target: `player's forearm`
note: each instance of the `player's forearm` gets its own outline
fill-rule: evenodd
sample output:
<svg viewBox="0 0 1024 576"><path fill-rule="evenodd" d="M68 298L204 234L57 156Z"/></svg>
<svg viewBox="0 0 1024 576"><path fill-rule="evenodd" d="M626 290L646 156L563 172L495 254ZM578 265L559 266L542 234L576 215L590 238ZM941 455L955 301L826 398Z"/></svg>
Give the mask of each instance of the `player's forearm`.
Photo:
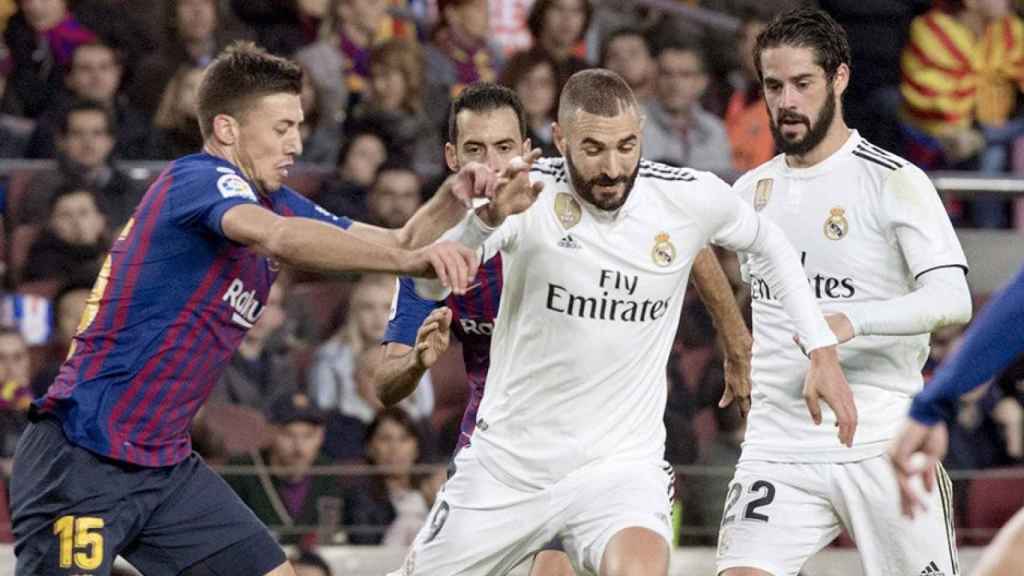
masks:
<svg viewBox="0 0 1024 576"><path fill-rule="evenodd" d="M454 176L449 176L435 193L410 219L397 233L398 240L401 246L408 249L414 249L423 247L437 240L441 235L454 226L466 215L467 209L463 203L457 199L451 190Z"/></svg>
<svg viewBox="0 0 1024 576"><path fill-rule="evenodd" d="M385 406L391 406L400 402L412 394L423 377L427 369L418 362L415 349L407 346L390 343L382 361L374 371L372 377L377 396Z"/></svg>
<svg viewBox="0 0 1024 576"><path fill-rule="evenodd" d="M777 293L780 302L794 325L805 350L809 352L818 348L835 345L837 340L824 318L811 291L803 268L796 252L786 238L784 232L769 220L761 216L757 239L748 251L768 260L769 265L766 275L766 279L773 293Z"/></svg>
<svg viewBox="0 0 1024 576"><path fill-rule="evenodd" d="M472 249L481 249L495 229L483 222L475 212L470 211L453 227L442 235L439 240L458 242ZM423 298L438 301L445 299L451 291L438 280L433 278L417 278L414 283L416 294ZM489 255L485 255L481 260L486 260Z"/></svg>
<svg viewBox="0 0 1024 576"><path fill-rule="evenodd" d="M384 272L406 274L413 272L410 255L407 251L378 244L319 221L303 218L280 218L261 247L272 257L289 266L321 272Z"/></svg>
<svg viewBox="0 0 1024 576"><path fill-rule="evenodd" d="M735 299L730 283L712 249L706 248L699 252L693 264L692 273L693 282L703 302L707 308L719 333L723 337L725 352L729 360L749 363L750 359L752 339Z"/></svg>
<svg viewBox="0 0 1024 576"><path fill-rule="evenodd" d="M920 277L918 288L903 296L883 301L864 302L845 307L843 311L853 326L855 335L911 335L929 333L944 326L967 323L970 319L972 311L971 295L962 269L957 266L930 271Z"/></svg>
<svg viewBox="0 0 1024 576"><path fill-rule="evenodd" d="M950 421L955 415L955 409L958 398L988 381L1024 351L1024 268L1008 286L987 306L983 309L966 333L963 343L941 367L926 387L914 400L910 416L922 423L930 425L943 420Z"/></svg>

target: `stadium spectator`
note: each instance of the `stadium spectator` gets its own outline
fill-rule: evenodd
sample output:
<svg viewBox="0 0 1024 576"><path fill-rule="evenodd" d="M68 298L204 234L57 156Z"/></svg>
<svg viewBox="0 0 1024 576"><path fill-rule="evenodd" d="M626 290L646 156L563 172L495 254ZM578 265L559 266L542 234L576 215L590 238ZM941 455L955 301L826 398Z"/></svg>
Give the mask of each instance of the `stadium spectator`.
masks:
<svg viewBox="0 0 1024 576"><path fill-rule="evenodd" d="M432 90L427 91L431 98L429 109L438 112L436 124L440 125L446 119L442 116L447 111L449 99L457 95L467 85L480 81L494 82L502 66L502 56L499 48L492 43L488 0L438 0L439 19L430 43L425 48L427 78Z"/></svg>
<svg viewBox="0 0 1024 576"><path fill-rule="evenodd" d="M49 280L63 281L71 278L96 274L109 247L109 240L106 227L106 217L99 208L96 191L72 183L59 188L50 201L50 211L46 228L30 247L28 260L23 271L24 281Z"/></svg>
<svg viewBox="0 0 1024 576"><path fill-rule="evenodd" d="M657 69L653 56L650 42L642 29L631 27L623 27L612 31L604 40L601 51L601 66L619 74L630 86L639 101L643 102L654 96L654 85Z"/></svg>
<svg viewBox="0 0 1024 576"><path fill-rule="evenodd" d="M315 552L308 550L304 550L290 557L290 561L295 572L295 576L332 576L332 572L329 566L323 558Z"/></svg>
<svg viewBox="0 0 1024 576"><path fill-rule="evenodd" d="M708 84L704 52L698 45L679 42L666 42L658 47L656 58L658 69L654 98L646 103L646 119L643 126L644 152L646 157L671 164L728 175L734 171L731 159L729 141L722 121L704 110L699 102Z"/></svg>
<svg viewBox="0 0 1024 576"><path fill-rule="evenodd" d="M1024 133L1024 119L1015 116L1023 75L1020 68L1024 53L1024 23L1012 10L1008 0L989 2L949 0L913 20L907 44L902 53L902 115L905 121L908 158L924 168L978 169L989 173L1006 171L1008 165L1008 145ZM1006 202L980 199L972 203L972 221L981 227L1003 227L1007 224Z"/></svg>
<svg viewBox="0 0 1024 576"><path fill-rule="evenodd" d="M201 151L203 140L198 121L197 93L204 69L188 65L184 65L175 72L166 86L153 120L152 140L149 149L149 157L153 159L172 159Z"/></svg>
<svg viewBox="0 0 1024 576"><path fill-rule="evenodd" d="M426 111L424 98L425 82L424 62L422 51L418 45L407 40L393 38L371 48L369 58L370 76L365 98L354 109L353 116L358 119L369 118L385 127L391 136L392 148L410 161L413 169L423 178L431 178L440 175L443 169L439 131Z"/></svg>
<svg viewBox="0 0 1024 576"><path fill-rule="evenodd" d="M30 386L31 370L29 350L24 338L16 328L8 327L0 327L0 457L8 458L13 455L18 437L26 424L26 413L32 398Z"/></svg>
<svg viewBox="0 0 1024 576"><path fill-rule="evenodd" d="M24 198L17 210L17 223L39 223L46 219L51 195L60 185L69 184L87 187L96 192L98 201L112 228L118 228L129 219L143 192L142 188L133 182L128 175L113 165L111 158L115 143L116 124L108 109L99 102L80 101L70 104L57 126L58 171L54 172L43 172L36 175L29 183L29 188L33 192Z"/></svg>
<svg viewBox="0 0 1024 576"><path fill-rule="evenodd" d="M378 170L389 157L390 137L385 127L372 118L362 118L357 121L347 122L345 130L345 139L339 151L337 177L332 179L326 179L312 199L327 210L333 213L363 220L367 213L366 199L369 189L376 179Z"/></svg>
<svg viewBox="0 0 1024 576"><path fill-rule="evenodd" d="M327 341L317 350L310 376L310 389L319 407L324 410L338 410L341 414L356 418L367 425L372 421L380 405L371 389L369 394L360 394L359 377L359 364L363 353L368 350L377 351L378 345L386 330L391 301L395 288L395 280L393 276L372 274L363 276L356 285L351 295L347 316ZM404 405L421 418L429 415L433 409L433 386L427 373L416 392Z"/></svg>
<svg viewBox="0 0 1024 576"><path fill-rule="evenodd" d="M428 516L427 497L420 489L421 477L412 473L411 468L420 461L421 435L416 423L411 416L400 407L389 407L380 411L367 429L366 444L367 463L382 467L382 474L373 476L364 483L349 490L345 497L344 524L348 531L350 544L378 544L404 546L409 545Z"/></svg>
<svg viewBox="0 0 1024 576"><path fill-rule="evenodd" d="M255 467L255 475L226 475L228 483L263 523L278 533L280 541L285 544L307 543L312 538L321 543L334 543L341 524L343 497L341 486L336 477L310 473L310 467L331 465L330 460L321 453L325 435L324 416L305 394L294 392L280 397L268 408L268 421L274 426L273 439L268 448L230 461L229 464ZM296 527L317 527L315 532L296 531ZM288 471L283 474L273 473L267 468L282 468Z"/></svg>
<svg viewBox="0 0 1024 576"><path fill-rule="evenodd" d="M319 82L309 65L298 59L304 71L302 92L300 96L304 115L304 121L300 128L302 134L303 148L299 161L330 167L336 165L342 136L342 121L344 117L344 104L347 96L340 81L340 67L333 71L338 83Z"/></svg>
<svg viewBox="0 0 1024 576"><path fill-rule="evenodd" d="M0 158L18 158L23 157L35 127L35 123L30 119L0 111ZM7 86L7 79L12 70L12 62L8 57L7 47L0 41L0 103L4 102Z"/></svg>
<svg viewBox="0 0 1024 576"><path fill-rule="evenodd" d="M132 105L119 92L124 71L120 57L111 46L97 40L82 44L74 49L65 79L66 90L50 109L41 115L27 151L27 156L31 158L53 158L57 151L55 142L57 126L67 107L77 100L90 100L104 105L112 114L115 119L117 128L113 155L121 159L139 159L145 157L149 133L147 117Z"/></svg>
<svg viewBox="0 0 1024 576"><path fill-rule="evenodd" d="M417 173L401 163L394 161L381 167L367 198L367 204L369 221L385 228L394 229L401 228L411 217L422 203L421 188L421 181Z"/></svg>
<svg viewBox="0 0 1024 576"><path fill-rule="evenodd" d="M552 124L555 120L555 108L558 97L556 64L545 51L534 49L517 53L508 60L501 76L500 83L514 90L522 103L527 125L527 135L533 147L540 148L544 157L556 157L561 155L554 146Z"/></svg>
<svg viewBox="0 0 1024 576"><path fill-rule="evenodd" d="M300 49L316 41L329 4L328 0L291 0L283 2L279 0L231 0L231 7L236 17L255 30L257 43L274 54L291 57Z"/></svg>
<svg viewBox="0 0 1024 576"><path fill-rule="evenodd" d="M66 0L50 0L45 2L33 1L19 2L19 11L10 19L4 32L4 40L9 50L13 65L3 107L4 111L33 118L37 117L51 107L60 93L63 82L63 71L70 62L74 49L79 45L96 40L96 33L82 24L68 8Z"/></svg>
<svg viewBox="0 0 1024 576"><path fill-rule="evenodd" d="M342 56L345 82L353 101L364 95L370 80L370 49L374 46L395 37L415 41L415 27L413 23L390 15L387 11L388 5L387 0L331 0L329 8L322 24L319 41L339 51Z"/></svg>
<svg viewBox="0 0 1024 576"><path fill-rule="evenodd" d="M775 155L775 147L771 132L770 120L763 98L761 85L753 59L754 46L758 34L765 28L767 21L754 11L744 15L737 37L737 55L740 65L737 71L730 78L733 90L726 107L724 121L731 147L733 164L736 170L742 173L752 169L769 160Z"/></svg>
<svg viewBox="0 0 1024 576"><path fill-rule="evenodd" d="M593 13L593 7L590 0L537 0L531 8L527 20L527 25L534 40L534 46L546 52L556 64L559 94L566 80L575 72L590 67L589 63L574 52L588 30Z"/></svg>
<svg viewBox="0 0 1024 576"><path fill-rule="evenodd" d="M56 376L61 364L68 354L71 343L87 307L87 300L91 292L90 284L93 279L88 277L70 279L61 286L54 297L52 303L54 329L46 346L42 361L31 382L32 397L38 397L43 395Z"/></svg>
<svg viewBox="0 0 1024 576"><path fill-rule="evenodd" d="M210 397L210 402L220 402L245 406L262 411L277 397L290 394L298 390L298 376L296 366L290 355L291 350L286 338L273 339L274 333L285 327L287 318L284 308L285 289L282 284L274 283L255 323L246 333L240 345L232 357Z"/></svg>
<svg viewBox="0 0 1024 576"><path fill-rule="evenodd" d="M156 112L167 83L181 66L205 67L231 40L244 35L229 23L216 0L164 0L164 38L159 49L141 61L129 89L130 100L150 115Z"/></svg>
<svg viewBox="0 0 1024 576"><path fill-rule="evenodd" d="M529 10L534 0L489 0L489 17L492 41L497 45L503 54L507 56L530 47L533 42L526 22Z"/></svg>

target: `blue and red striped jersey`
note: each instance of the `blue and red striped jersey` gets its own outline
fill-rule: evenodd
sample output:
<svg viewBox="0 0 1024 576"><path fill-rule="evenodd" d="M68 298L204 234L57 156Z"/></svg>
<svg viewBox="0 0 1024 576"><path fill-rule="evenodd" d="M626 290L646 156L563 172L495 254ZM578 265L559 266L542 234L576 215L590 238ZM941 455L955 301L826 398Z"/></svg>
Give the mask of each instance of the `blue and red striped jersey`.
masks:
<svg viewBox="0 0 1024 576"><path fill-rule="evenodd" d="M499 305L503 281L501 255L497 254L481 266L473 282L474 287L463 296L450 295L443 303L425 299L417 295L411 278L401 278L388 327L384 339L384 343L393 342L413 346L420 326L431 311L446 304L452 311L452 331L462 344L469 391L469 400L461 423L458 447L462 447L468 442L476 423L476 415L483 395L488 370L491 339Z"/></svg>
<svg viewBox="0 0 1024 576"><path fill-rule="evenodd" d="M207 154L194 154L172 162L153 183L111 249L97 279L68 356L46 394L35 402L37 410L58 417L70 442L103 456L144 466L168 466L183 460L192 452L189 431L192 419L209 394L248 329L257 321L278 270L277 263L225 237L220 220L232 206L256 203L281 215L314 218L347 229L351 221L330 214L292 190L284 187L269 195L257 194L238 168L227 161Z"/></svg>

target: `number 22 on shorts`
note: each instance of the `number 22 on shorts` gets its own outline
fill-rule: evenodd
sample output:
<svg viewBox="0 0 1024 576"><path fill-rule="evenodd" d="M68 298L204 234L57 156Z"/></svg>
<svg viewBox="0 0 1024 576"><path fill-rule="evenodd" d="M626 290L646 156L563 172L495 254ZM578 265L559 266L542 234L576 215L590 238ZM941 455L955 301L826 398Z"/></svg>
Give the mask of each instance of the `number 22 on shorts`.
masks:
<svg viewBox="0 0 1024 576"><path fill-rule="evenodd" d="M750 485L749 493L760 496L748 503L743 514L742 520L752 520L764 522L770 521L768 515L757 511L759 509L769 505L774 501L776 489L772 483L764 480L757 480ZM727 497L722 522L723 527L736 520L736 513L732 510L742 496L743 488L739 482L734 482L730 487Z"/></svg>
<svg viewBox="0 0 1024 576"><path fill-rule="evenodd" d="M99 531L104 527L104 519L97 517L82 516L78 517L68 515L61 517L55 521L53 531L59 541L59 567L64 568L69 568L73 566L85 570L94 570L102 566L104 553L103 536Z"/></svg>

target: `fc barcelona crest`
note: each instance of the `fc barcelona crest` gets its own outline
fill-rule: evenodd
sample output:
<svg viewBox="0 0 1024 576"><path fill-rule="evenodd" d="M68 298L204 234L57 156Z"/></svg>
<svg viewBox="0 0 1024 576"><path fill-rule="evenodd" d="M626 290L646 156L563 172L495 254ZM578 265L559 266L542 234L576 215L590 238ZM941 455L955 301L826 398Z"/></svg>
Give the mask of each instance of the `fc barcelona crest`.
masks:
<svg viewBox="0 0 1024 576"><path fill-rule="evenodd" d="M773 179L762 179L757 182L754 193L753 204L755 211L761 211L766 206L770 199L773 186Z"/></svg>
<svg viewBox="0 0 1024 576"><path fill-rule="evenodd" d="M827 238L837 241L843 238L847 235L849 226L848 220L845 216L845 210L840 207L835 207L830 210L830 215L825 222L824 227L824 233Z"/></svg>
<svg viewBox="0 0 1024 576"><path fill-rule="evenodd" d="M579 223L582 211L580 205L576 199L570 194L562 192L556 196L554 205L556 216L563 228L567 230Z"/></svg>
<svg viewBox="0 0 1024 576"><path fill-rule="evenodd" d="M670 240L669 234L662 232L655 236L655 243L652 252L652 259L655 264L662 267L666 267L670 265L675 261L676 255L676 249Z"/></svg>

